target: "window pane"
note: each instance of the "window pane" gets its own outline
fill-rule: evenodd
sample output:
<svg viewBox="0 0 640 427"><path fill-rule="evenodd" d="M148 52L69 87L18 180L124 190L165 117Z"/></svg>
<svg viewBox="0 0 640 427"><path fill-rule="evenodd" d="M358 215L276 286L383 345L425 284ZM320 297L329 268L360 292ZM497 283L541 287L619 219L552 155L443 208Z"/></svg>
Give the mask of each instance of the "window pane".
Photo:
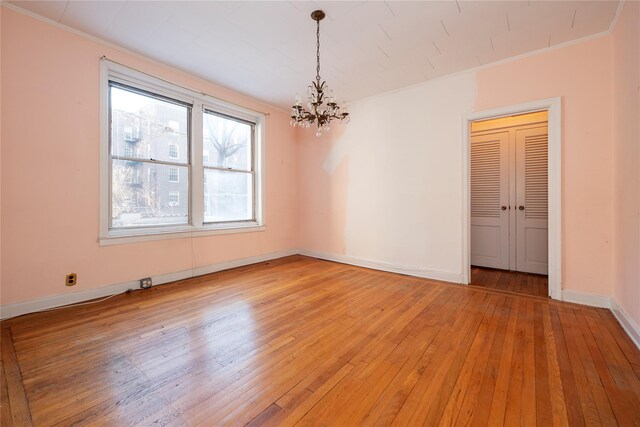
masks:
<svg viewBox="0 0 640 427"><path fill-rule="evenodd" d="M118 87L110 87L111 119L111 149L112 155L181 163L188 163L189 107L178 105Z"/></svg>
<svg viewBox="0 0 640 427"><path fill-rule="evenodd" d="M252 158L252 126L248 124L207 112L203 116L203 154L205 166L210 166L246 170L251 170Z"/></svg>
<svg viewBox="0 0 640 427"><path fill-rule="evenodd" d="M240 221L254 219L253 214L253 175L249 173L224 171L212 169L205 169L204 184L204 204L205 208L204 216L205 222Z"/></svg>
<svg viewBox="0 0 640 427"><path fill-rule="evenodd" d="M188 213L189 198L188 189L188 167L178 167L140 161L114 160L112 171L112 227L153 226L176 224L187 224L189 220ZM177 175L178 182L170 182L171 168Z"/></svg>

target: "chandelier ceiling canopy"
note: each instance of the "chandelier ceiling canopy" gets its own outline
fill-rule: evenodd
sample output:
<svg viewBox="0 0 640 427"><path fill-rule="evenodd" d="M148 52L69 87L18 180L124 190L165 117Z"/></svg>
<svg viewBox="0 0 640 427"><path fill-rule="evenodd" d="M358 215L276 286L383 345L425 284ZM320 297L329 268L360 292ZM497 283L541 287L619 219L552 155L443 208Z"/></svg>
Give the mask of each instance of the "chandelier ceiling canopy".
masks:
<svg viewBox="0 0 640 427"><path fill-rule="evenodd" d="M330 123L334 120L338 120L343 123L348 123L350 118L345 105L340 107L336 101L332 89L329 89L325 81L321 82L320 71L320 21L325 18L325 13L321 10L317 10L311 13L311 18L317 22L317 27L316 36L317 40L316 49L316 58L317 60L315 81L312 81L307 90L307 108L305 109L301 104L301 97L296 95L295 103L292 107L291 114L291 125L308 128L313 124L317 125L316 135L320 136L323 131L330 131Z"/></svg>

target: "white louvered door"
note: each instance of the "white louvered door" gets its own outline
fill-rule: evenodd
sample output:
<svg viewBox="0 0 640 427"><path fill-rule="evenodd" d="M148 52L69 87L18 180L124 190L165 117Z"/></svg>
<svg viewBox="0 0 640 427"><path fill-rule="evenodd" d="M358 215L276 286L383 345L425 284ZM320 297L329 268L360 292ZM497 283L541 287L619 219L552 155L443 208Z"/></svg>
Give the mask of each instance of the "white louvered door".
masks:
<svg viewBox="0 0 640 427"><path fill-rule="evenodd" d="M515 131L516 161L516 201L515 205L516 223L516 262L518 271L542 274L548 274L548 140L547 125L543 126Z"/></svg>
<svg viewBox="0 0 640 427"><path fill-rule="evenodd" d="M470 175L471 189L470 193L471 203L471 265L502 269L509 269L509 212L507 208L509 197L508 181L509 177L509 132L499 132L482 135L472 135L471 140Z"/></svg>

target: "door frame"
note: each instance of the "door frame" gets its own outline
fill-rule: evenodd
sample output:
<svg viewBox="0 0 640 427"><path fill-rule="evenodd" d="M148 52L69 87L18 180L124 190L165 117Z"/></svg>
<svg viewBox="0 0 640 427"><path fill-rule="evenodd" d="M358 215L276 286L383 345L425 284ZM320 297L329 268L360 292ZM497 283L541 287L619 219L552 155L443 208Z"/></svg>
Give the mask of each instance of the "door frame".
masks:
<svg viewBox="0 0 640 427"><path fill-rule="evenodd" d="M463 219L462 240L462 282L469 285L471 276L470 253L470 159L470 122L546 110L548 114L548 248L549 263L548 286L549 296L553 299L562 300L562 230L561 201L562 150L561 113L562 104L560 96L530 102L471 113L463 117L463 160L462 181L463 185L462 194Z"/></svg>

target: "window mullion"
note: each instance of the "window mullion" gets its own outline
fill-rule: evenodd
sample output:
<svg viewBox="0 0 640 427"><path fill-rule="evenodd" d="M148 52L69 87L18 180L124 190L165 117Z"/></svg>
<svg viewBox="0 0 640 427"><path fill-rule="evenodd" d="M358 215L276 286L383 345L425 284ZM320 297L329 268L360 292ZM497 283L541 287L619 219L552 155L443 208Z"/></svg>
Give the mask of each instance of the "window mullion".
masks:
<svg viewBox="0 0 640 427"><path fill-rule="evenodd" d="M191 208L193 225L198 228L202 227L204 220L204 180L203 157L203 107L202 102L196 101L193 108L192 121L191 162L192 179L191 200Z"/></svg>

